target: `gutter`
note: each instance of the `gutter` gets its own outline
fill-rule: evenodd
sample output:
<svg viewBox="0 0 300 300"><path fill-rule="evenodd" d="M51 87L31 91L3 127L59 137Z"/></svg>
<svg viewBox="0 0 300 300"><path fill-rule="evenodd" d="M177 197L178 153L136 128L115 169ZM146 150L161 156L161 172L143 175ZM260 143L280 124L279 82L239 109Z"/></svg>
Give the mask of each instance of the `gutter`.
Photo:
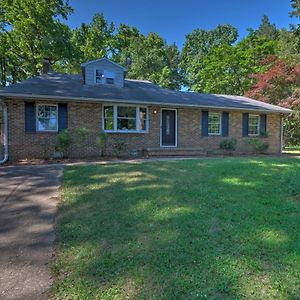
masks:
<svg viewBox="0 0 300 300"><path fill-rule="evenodd" d="M8 118L7 109L6 105L3 100L0 99L0 106L2 106L3 117L4 125L4 157L1 161L0 159L0 164L3 164L8 161L9 156L8 145Z"/></svg>
<svg viewBox="0 0 300 300"><path fill-rule="evenodd" d="M2 94L0 90L0 96L10 98L10 97L14 98L29 99L50 100L63 101L72 101L88 103L109 103L120 104L125 103L130 104L145 105L147 106L154 105L172 107L185 107L198 108L222 110L231 111L259 112L272 113L278 113L289 114L294 112L290 109L282 108L275 109L261 108L252 108L224 107L220 106L204 105L178 103L169 103L163 102L130 100L118 99L104 99L98 98L100 99L85 97L80 97L58 96L43 95L37 94L7 93L3 93Z"/></svg>

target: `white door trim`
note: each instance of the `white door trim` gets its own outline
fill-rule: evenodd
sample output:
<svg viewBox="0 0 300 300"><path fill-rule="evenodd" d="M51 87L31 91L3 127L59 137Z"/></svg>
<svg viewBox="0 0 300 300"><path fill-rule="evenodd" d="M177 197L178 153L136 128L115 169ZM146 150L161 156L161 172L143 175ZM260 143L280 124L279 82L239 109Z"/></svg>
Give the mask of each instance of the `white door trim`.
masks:
<svg viewBox="0 0 300 300"><path fill-rule="evenodd" d="M160 147L165 148L176 148L177 146L177 128L178 124L177 119L177 109L167 108L161 108L160 111ZM163 110L175 111L175 145L163 145L162 142L162 111L165 111Z"/></svg>

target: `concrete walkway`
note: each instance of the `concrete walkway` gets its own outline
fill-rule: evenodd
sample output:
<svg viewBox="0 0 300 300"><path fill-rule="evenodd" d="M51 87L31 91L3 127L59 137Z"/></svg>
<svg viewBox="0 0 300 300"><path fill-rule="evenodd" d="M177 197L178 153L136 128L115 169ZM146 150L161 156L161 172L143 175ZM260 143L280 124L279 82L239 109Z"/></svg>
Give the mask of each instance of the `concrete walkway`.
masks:
<svg viewBox="0 0 300 300"><path fill-rule="evenodd" d="M26 166L0 167L0 299L47 299L47 290L51 287L52 281L51 277L50 266L53 256L54 225L59 184L59 179L62 174L63 166L57 165L49 165L47 166Z"/></svg>

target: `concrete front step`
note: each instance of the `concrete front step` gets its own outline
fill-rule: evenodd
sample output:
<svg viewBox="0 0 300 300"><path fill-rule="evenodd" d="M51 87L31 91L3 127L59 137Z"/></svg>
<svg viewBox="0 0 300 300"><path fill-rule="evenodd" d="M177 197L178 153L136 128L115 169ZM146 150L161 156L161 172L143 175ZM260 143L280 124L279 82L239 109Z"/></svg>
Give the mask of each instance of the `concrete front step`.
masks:
<svg viewBox="0 0 300 300"><path fill-rule="evenodd" d="M147 149L147 151L149 156L202 156L207 155L207 151L202 150L204 149L186 148L175 148L169 147L171 148L165 147L167 148L151 148Z"/></svg>

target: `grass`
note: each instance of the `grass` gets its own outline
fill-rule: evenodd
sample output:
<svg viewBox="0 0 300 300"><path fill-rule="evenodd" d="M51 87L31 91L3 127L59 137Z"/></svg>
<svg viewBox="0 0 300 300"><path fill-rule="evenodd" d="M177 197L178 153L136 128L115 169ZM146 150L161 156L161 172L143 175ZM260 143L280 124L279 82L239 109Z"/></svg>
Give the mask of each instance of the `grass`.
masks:
<svg viewBox="0 0 300 300"><path fill-rule="evenodd" d="M296 146L286 146L284 149L283 153L288 154L296 155L300 155L300 146L298 145Z"/></svg>
<svg viewBox="0 0 300 300"><path fill-rule="evenodd" d="M55 284L53 288L53 299L246 299L299 299L300 291L300 186L300 159L266 157L262 158L237 158L150 162L135 164L115 164L100 166L66 167L61 191L62 195L57 228L57 254L54 268Z"/></svg>

